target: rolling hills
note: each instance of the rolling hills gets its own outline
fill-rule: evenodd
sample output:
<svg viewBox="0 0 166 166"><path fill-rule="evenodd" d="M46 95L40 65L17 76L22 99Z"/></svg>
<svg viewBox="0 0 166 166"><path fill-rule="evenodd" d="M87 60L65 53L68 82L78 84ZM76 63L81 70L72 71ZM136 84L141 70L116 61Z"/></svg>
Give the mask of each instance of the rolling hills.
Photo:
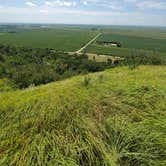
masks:
<svg viewBox="0 0 166 166"><path fill-rule="evenodd" d="M152 166L166 166L166 116L165 112L166 90L166 66L141 66L133 71L125 67L119 67L99 73L79 76L49 84L43 86L33 87L23 90L4 92L0 94L0 165L13 165L39 166L48 165L77 166L81 165L86 166Z"/></svg>

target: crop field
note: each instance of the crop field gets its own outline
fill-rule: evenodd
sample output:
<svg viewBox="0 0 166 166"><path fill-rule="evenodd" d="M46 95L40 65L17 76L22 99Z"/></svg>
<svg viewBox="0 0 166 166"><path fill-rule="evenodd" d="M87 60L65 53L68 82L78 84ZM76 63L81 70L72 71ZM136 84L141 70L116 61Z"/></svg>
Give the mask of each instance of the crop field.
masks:
<svg viewBox="0 0 166 166"><path fill-rule="evenodd" d="M0 36L5 35L5 33L0 33Z"/></svg>
<svg viewBox="0 0 166 166"><path fill-rule="evenodd" d="M164 27L163 29L157 28L152 28L148 27L146 28L142 28L138 27L140 28L128 27L120 27L122 28L117 27L117 28L104 29L103 31L104 33L117 34L122 35L133 36L142 37L156 39L166 39L166 30Z"/></svg>
<svg viewBox="0 0 166 166"><path fill-rule="evenodd" d="M166 39L156 39L144 37L132 36L125 35L113 34L104 34L97 40L102 41L111 41L109 42L114 41L119 42L121 43L123 48L132 48L139 49L152 50L156 50L162 52L166 52Z"/></svg>
<svg viewBox="0 0 166 166"><path fill-rule="evenodd" d="M52 48L56 50L68 51L71 52L79 50L85 44L99 33L98 31L92 31L91 29L67 28L43 29L37 28L39 29L28 29L30 30L15 29L16 33L0 33L0 44L8 44L12 45L36 48ZM111 55L118 56L126 56L131 55L131 51L134 49L143 50L148 50L148 54L165 55L166 49L166 30L150 29L135 29L130 28L122 29L102 29L102 35L96 41L114 41L122 43L122 48L117 48L109 46L103 46L99 45L95 42L87 47L85 52L91 53Z"/></svg>
<svg viewBox="0 0 166 166"><path fill-rule="evenodd" d="M92 38L97 34L97 32L89 30L73 29L33 29L29 31L21 31L21 30L16 33L6 33L5 35L1 35L0 38L0 44L9 44L18 46L22 46L36 48L52 48L57 50L68 51L75 51L82 47L84 45Z"/></svg>
<svg viewBox="0 0 166 166"><path fill-rule="evenodd" d="M114 30L103 30L103 34L97 39L97 41L120 42L122 46L119 48L108 46L103 46L96 43L94 43L87 48L86 51L87 52L99 54L105 54L119 56L126 56L131 55L131 53L133 49L142 50L146 51L149 54L161 55L165 55L166 49L166 30L150 30L152 29L146 30L142 29L137 31L133 29L125 29L127 30L121 29L116 29L118 30L112 29Z"/></svg>
<svg viewBox="0 0 166 166"><path fill-rule="evenodd" d="M89 46L86 50L86 52L94 53L98 54L113 55L123 56L128 55L131 53L131 50L127 48L123 48L107 47L102 46L95 44L93 44Z"/></svg>
<svg viewBox="0 0 166 166"><path fill-rule="evenodd" d="M89 53L90 54L86 54L88 55L88 59L91 60L98 62L107 62L108 63L110 59L113 63L114 62L118 59L119 61L123 61L124 59L124 58L112 56L104 55L100 55Z"/></svg>
<svg viewBox="0 0 166 166"><path fill-rule="evenodd" d="M131 55L133 49L125 48L108 47L106 47L95 44L93 44L89 46L86 50L86 52L98 54L112 55L115 56L123 56L123 57ZM153 54L157 56L165 56L165 53L164 52L160 52L152 50L148 50L148 51L146 50L140 49L138 50L143 52L146 51L146 54L150 55L154 55Z"/></svg>

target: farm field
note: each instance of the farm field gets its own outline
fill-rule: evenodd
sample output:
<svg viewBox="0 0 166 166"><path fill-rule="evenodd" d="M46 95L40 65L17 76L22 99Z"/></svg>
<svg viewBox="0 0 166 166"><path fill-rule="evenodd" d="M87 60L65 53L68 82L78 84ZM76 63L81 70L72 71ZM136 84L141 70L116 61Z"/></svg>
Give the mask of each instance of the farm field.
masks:
<svg viewBox="0 0 166 166"><path fill-rule="evenodd" d="M156 50L160 52L166 52L166 39L156 39L145 37L134 36L124 35L105 33L97 39L99 40L97 41L110 41L108 42L114 41L119 42L121 43L123 48L138 49L152 50Z"/></svg>
<svg viewBox="0 0 166 166"><path fill-rule="evenodd" d="M86 52L94 53L99 54L103 54L117 56L123 56L123 57L131 55L132 50L139 50L146 51L146 53L150 55L154 54L157 56L165 56L166 50L166 30L155 30L147 29L149 30L141 29L137 30L133 29L108 29L104 29L101 36L97 39L97 41L120 42L122 46L119 48L120 47L103 46L96 43L96 42L90 45L86 50Z"/></svg>
<svg viewBox="0 0 166 166"><path fill-rule="evenodd" d="M0 38L0 44L8 44L17 46L21 46L33 48L52 48L56 50L67 51L76 51L82 47L84 45L90 40L97 35L98 32L93 31L89 30L73 29L31 29L33 30L25 31L18 31L15 33L6 33L5 35L1 35Z"/></svg>
<svg viewBox="0 0 166 166"><path fill-rule="evenodd" d="M108 28L103 30L104 33L107 33L121 35L125 35L133 37L137 36L138 37L150 38L155 39L166 39L166 28L157 28L145 27L147 28L139 27L118 27L114 28Z"/></svg>
<svg viewBox="0 0 166 166"><path fill-rule="evenodd" d="M107 47L101 46L94 43L95 44L90 45L86 50L86 52L87 52L98 54L102 54L109 55L118 56L116 55L120 56L123 56L130 55L131 51L131 50L127 48L123 48Z"/></svg>
<svg viewBox="0 0 166 166"><path fill-rule="evenodd" d="M61 29L56 28L52 29L30 29L26 30L20 29L16 29L16 33L0 33L0 44L9 44L17 46L22 46L32 48L52 48L58 50L70 52L74 52L78 50L82 47L97 35L99 31L92 31L91 29L75 28L69 27L71 28L65 28L61 27ZM166 49L165 44L166 46L166 30L146 29L141 29L137 30L128 28L129 29L107 29L103 28L100 32L103 34L95 40L98 41L114 41L122 43L122 48L117 48L109 46L103 46L99 45L95 42L88 46L85 50L86 52L91 53L110 55L117 56L126 56L131 55L131 50L135 49L140 50L148 50L149 54L161 55L165 55Z"/></svg>
<svg viewBox="0 0 166 166"><path fill-rule="evenodd" d="M110 59L112 63L113 64L116 60L120 61L124 61L124 58L115 56L105 55L99 55L91 53L88 53L87 55L89 60L91 60L97 62L104 62L108 63L109 61Z"/></svg>
<svg viewBox="0 0 166 166"><path fill-rule="evenodd" d="M95 44L93 44L89 46L86 50L86 52L88 52L98 54L102 54L116 56L121 56L125 57L126 56L130 56L132 52L133 49L126 48L112 47L108 47L102 46ZM143 52L144 52L145 50L146 54L159 56L165 56L166 54L163 52L154 51L150 50L136 49Z"/></svg>

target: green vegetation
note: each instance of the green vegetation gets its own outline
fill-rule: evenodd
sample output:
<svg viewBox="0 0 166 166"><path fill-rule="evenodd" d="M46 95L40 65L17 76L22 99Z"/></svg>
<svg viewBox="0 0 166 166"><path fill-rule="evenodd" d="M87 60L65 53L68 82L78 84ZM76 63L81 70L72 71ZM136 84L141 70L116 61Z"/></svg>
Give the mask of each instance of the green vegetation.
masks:
<svg viewBox="0 0 166 166"><path fill-rule="evenodd" d="M75 51L82 47L84 45L96 35L97 33L96 31L86 30L77 29L73 29L69 28L71 29L34 29L26 31L20 30L19 32L18 28L16 33L5 33L7 34L1 36L0 39L0 44L9 44L17 46L23 46L33 48L51 48L56 50L71 51Z"/></svg>
<svg viewBox="0 0 166 166"><path fill-rule="evenodd" d="M127 28L123 27L118 27L116 28L104 29L104 31L102 32L108 33L122 35L142 37L156 39L166 39L166 28L155 28L145 27L147 28L139 27L125 27Z"/></svg>
<svg viewBox="0 0 166 166"><path fill-rule="evenodd" d="M73 55L71 56L66 53L58 51L53 51L49 49L33 49L21 47L16 47L5 45L0 45L0 78L8 78L12 84L19 88L26 88L30 86L34 86L51 82L64 79L76 75L91 72L95 72L104 70L104 69L112 67L112 64L100 63L93 61L89 61L87 56L83 54L79 56L77 55Z"/></svg>
<svg viewBox="0 0 166 166"><path fill-rule="evenodd" d="M117 42L122 44L121 48L100 45L95 42L89 46L82 54L74 54L74 51L78 50L99 33L97 28L89 28L85 29L73 28L64 28L60 26L59 28L45 29L40 28L41 25L33 25L33 27L22 27L15 25L3 25L0 29L0 166L92 166L166 166L166 108L166 55L165 57L166 32L163 30L126 28L122 29L109 29L99 30L104 34L96 40Z"/></svg>
<svg viewBox="0 0 166 166"><path fill-rule="evenodd" d="M5 78L4 79L0 79L0 94L2 92L14 90L15 88L14 84L11 84L13 83L9 80Z"/></svg>
<svg viewBox="0 0 166 166"><path fill-rule="evenodd" d="M89 59L92 59L93 54L101 55L96 58L96 59L98 62L102 62L105 59L109 59L109 57L107 57L110 55L114 57L119 57L124 58L124 61L122 61L122 64L128 65L133 63L131 60L132 57L134 56L136 60L139 65L141 64L154 65L165 65L166 63L166 57L165 53L160 53L153 51L140 50L134 49L121 48L109 47L98 46L94 44L87 48L85 52L90 52L92 53L87 55L89 55ZM107 56L105 55L109 55Z"/></svg>
<svg viewBox="0 0 166 166"><path fill-rule="evenodd" d="M165 44L166 46L166 32L165 30L151 29L133 29L128 28L124 29L104 29L103 31L103 35L99 37L96 41L117 42L121 43L121 48L117 48L109 46L104 46L97 44L97 42L89 46L86 50L86 52L99 54L103 54L117 56L121 56L125 57L126 56L130 56L133 49L138 50L142 50L146 51L146 53L150 55L161 56L165 56L166 49Z"/></svg>
<svg viewBox="0 0 166 166"><path fill-rule="evenodd" d="M127 35L113 34L108 33L104 34L98 38L98 41L107 41L112 42L110 41L120 42L122 47L125 48L130 48L149 50L155 50L161 52L166 52L166 46L165 48L166 43L166 39L155 39L146 37L132 36Z"/></svg>
<svg viewBox="0 0 166 166"><path fill-rule="evenodd" d="M131 50L127 48L123 48L109 47L101 46L94 43L95 44L90 45L86 50L86 52L94 53L99 54L110 55L119 56L123 56L123 57L127 55L127 56L131 54Z"/></svg>
<svg viewBox="0 0 166 166"><path fill-rule="evenodd" d="M118 65L126 65L131 67L129 68L134 68L142 64L151 65L162 65L166 64L166 56L157 56L154 54L146 54L146 52L134 51L129 54L131 55L125 56L125 60L118 61L113 57L101 56L99 57L94 55L94 54L70 55L61 51L53 51L50 49L36 49L21 47L17 47L5 45L0 45L0 78L8 79L11 84L11 87L18 88L26 88L30 86L34 86L64 79L73 76L80 74L85 74L89 72L95 72L102 71L106 69L114 67ZM10 89L9 87L5 90ZM111 62L114 61L114 63Z"/></svg>
<svg viewBox="0 0 166 166"><path fill-rule="evenodd" d="M4 165L47 166L61 165L64 166L121 166L166 166L166 116L165 112L166 104L165 105L166 97L166 66L141 66L133 71L125 67L120 67L102 72L103 73L89 74L85 79L85 76L78 76L67 80L49 84L45 86L33 87L29 89L12 92L3 92L0 96L1 107L0 108L0 165Z"/></svg>

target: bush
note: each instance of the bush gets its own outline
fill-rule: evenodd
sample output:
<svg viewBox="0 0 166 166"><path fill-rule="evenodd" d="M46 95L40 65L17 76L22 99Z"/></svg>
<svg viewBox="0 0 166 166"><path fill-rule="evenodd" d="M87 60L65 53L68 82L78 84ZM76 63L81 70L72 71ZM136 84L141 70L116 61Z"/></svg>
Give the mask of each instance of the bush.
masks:
<svg viewBox="0 0 166 166"><path fill-rule="evenodd" d="M47 66L40 65L36 65L32 64L34 65L23 66L18 69L15 73L13 73L12 79L16 85L20 88L26 88L30 86L32 84L36 85L45 84L54 81L59 80L59 76L51 67Z"/></svg>
<svg viewBox="0 0 166 166"><path fill-rule="evenodd" d="M125 59L125 65L128 65L130 69L134 69L138 67L140 65L164 65L166 64L166 60L165 56L159 55L157 53L155 54L149 51L141 50L137 50L135 49L131 51L131 55L130 56L126 56Z"/></svg>
<svg viewBox="0 0 166 166"><path fill-rule="evenodd" d="M83 86L88 87L90 85L91 79L89 75L87 76L85 76L83 80Z"/></svg>
<svg viewBox="0 0 166 166"><path fill-rule="evenodd" d="M104 78L104 77L101 73L98 77L99 81L102 82Z"/></svg>

